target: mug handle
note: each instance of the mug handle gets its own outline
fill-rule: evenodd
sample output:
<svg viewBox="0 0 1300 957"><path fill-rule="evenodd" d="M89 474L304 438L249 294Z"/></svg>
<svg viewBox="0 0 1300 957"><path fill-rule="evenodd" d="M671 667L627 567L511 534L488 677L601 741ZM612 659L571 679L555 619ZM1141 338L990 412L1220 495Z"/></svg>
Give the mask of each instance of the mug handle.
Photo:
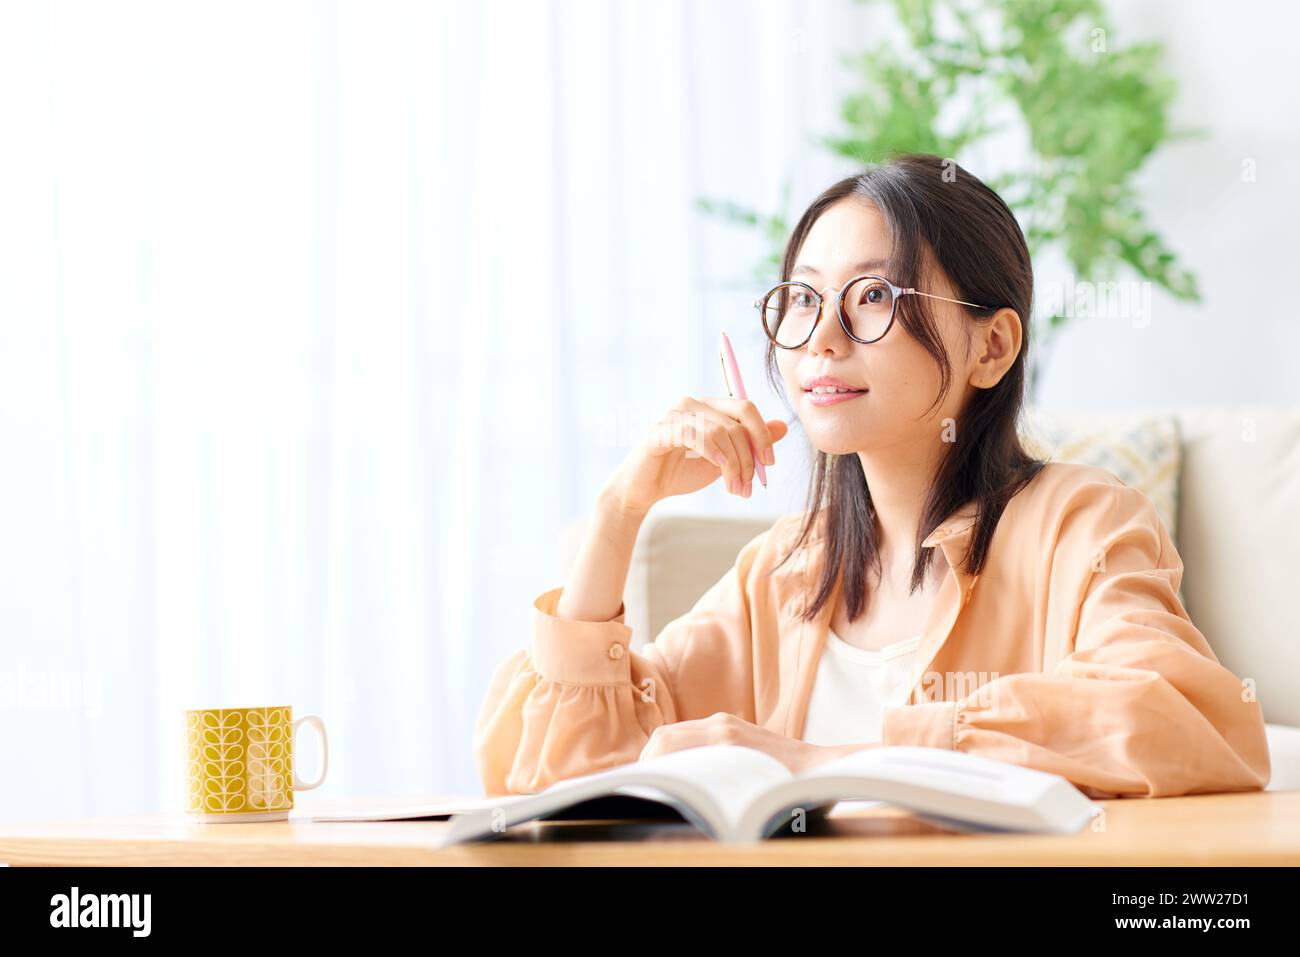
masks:
<svg viewBox="0 0 1300 957"><path fill-rule="evenodd" d="M293 785L296 790L309 790L319 787L326 776L328 765L328 744L324 724L320 717L313 715L308 715L295 720L293 724L293 734L295 753L297 749L296 744L299 726L305 723L312 725L320 735L322 762L320 773L315 781L308 783L299 778L297 771L297 761L294 762L293 779Z"/></svg>

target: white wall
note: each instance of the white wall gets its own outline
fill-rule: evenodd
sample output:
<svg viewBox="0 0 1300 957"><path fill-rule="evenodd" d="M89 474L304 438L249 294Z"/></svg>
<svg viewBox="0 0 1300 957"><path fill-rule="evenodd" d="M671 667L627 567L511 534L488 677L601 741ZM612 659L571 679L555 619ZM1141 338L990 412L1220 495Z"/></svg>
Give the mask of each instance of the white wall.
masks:
<svg viewBox="0 0 1300 957"><path fill-rule="evenodd" d="M1173 143L1154 154L1139 178L1150 222L1199 279L1203 303L1181 303L1159 290L1153 291L1150 324L1141 329L1126 321L1090 320L1068 328L1059 340L1040 395L1044 405L1111 409L1188 404L1300 403L1300 324L1297 320L1300 202L1300 59L1296 52L1300 6L1278 0L1127 0L1110 4L1118 42L1159 41L1166 45L1166 66L1180 86L1169 116L1174 127L1207 127L1207 138ZM1243 181L1243 162L1253 160L1255 181Z"/></svg>

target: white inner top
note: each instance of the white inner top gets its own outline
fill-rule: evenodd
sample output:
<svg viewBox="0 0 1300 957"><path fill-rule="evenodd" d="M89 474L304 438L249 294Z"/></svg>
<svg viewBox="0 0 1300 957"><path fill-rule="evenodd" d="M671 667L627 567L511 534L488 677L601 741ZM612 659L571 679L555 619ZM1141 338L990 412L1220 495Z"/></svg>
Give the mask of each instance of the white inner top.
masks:
<svg viewBox="0 0 1300 957"><path fill-rule="evenodd" d="M920 634L887 645L878 650L865 650L849 644L830 629L814 681L803 736L803 741L823 745L866 743L880 740L882 707L904 704L911 689L911 673L921 638Z"/></svg>

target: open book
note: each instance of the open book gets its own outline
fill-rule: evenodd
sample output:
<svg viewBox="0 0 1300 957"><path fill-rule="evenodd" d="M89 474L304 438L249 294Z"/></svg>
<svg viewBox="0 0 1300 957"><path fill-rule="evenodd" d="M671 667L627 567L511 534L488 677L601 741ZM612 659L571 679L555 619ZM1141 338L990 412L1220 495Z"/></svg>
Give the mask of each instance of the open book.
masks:
<svg viewBox="0 0 1300 957"><path fill-rule="evenodd" d="M758 749L721 744L695 747L558 782L538 793L487 798L493 805L452 814L439 846L498 836L514 824L555 816L580 804L621 795L668 806L709 837L727 843L754 843L786 829L802 815L823 815L840 801L864 801L899 807L956 830L1076 833L1087 827L1098 808L1064 777L956 751L914 746L890 746L859 751L795 775L777 759Z"/></svg>

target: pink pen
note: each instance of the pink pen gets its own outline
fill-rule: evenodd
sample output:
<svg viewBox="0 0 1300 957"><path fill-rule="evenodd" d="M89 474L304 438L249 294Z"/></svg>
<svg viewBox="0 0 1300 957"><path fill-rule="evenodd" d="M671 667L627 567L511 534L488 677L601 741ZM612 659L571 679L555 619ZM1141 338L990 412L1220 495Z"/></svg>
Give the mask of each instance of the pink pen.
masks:
<svg viewBox="0 0 1300 957"><path fill-rule="evenodd" d="M748 399L735 355L726 333L721 332L721 355L723 366L724 381L727 385L729 395L743 400ZM750 440L750 445L756 473L762 485L766 487L766 479L764 466Z"/></svg>

